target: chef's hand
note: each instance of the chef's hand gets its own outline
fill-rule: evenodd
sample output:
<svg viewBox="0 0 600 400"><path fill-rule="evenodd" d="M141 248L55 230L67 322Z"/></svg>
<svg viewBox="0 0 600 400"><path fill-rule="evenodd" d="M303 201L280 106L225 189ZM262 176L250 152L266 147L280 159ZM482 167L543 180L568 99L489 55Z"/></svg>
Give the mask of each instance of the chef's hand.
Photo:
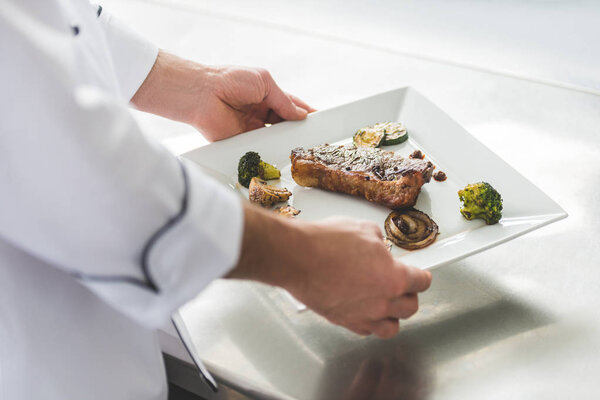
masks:
<svg viewBox="0 0 600 400"><path fill-rule="evenodd" d="M304 281L290 286L290 292L307 306L328 319L332 323L343 326L358 334L364 335L373 334L381 338L390 338L397 334L399 327L399 319L406 319L418 311L418 300L417 293L425 290L430 286L431 273L415 268L406 266L393 258L384 243L380 227L374 223L345 218L331 218L321 222L310 224L305 227L311 239L312 248L302 265L306 272Z"/></svg>
<svg viewBox="0 0 600 400"><path fill-rule="evenodd" d="M275 123L285 120L300 120L306 118L307 113L316 111L294 95L284 93L277 85L267 70L254 68L206 66L160 51L154 66L144 82L131 101L138 109L192 125L211 141L221 140L243 132L261 127L268 123Z"/></svg>
<svg viewBox="0 0 600 400"><path fill-rule="evenodd" d="M236 268L228 276L234 278L252 279L283 287L303 303L332 322L361 335L374 334L381 338L390 338L397 334L399 327L399 319L406 319L418 310L417 293L424 291L430 286L431 276L429 272L404 265L393 258L384 244L380 228L374 223L345 218L333 218L317 222L284 219L249 205L245 209L245 225L241 257Z"/></svg>

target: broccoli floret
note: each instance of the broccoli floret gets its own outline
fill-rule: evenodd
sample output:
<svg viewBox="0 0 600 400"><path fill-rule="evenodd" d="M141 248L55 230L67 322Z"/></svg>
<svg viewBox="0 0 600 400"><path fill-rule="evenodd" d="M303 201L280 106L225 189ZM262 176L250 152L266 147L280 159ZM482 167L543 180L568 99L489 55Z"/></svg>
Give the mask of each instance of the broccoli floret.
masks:
<svg viewBox="0 0 600 400"><path fill-rule="evenodd" d="M463 203L463 208L459 209L461 213L468 221L477 218L481 218L485 220L486 224L491 225L497 223L502 216L502 210L503 208L501 195L488 183L483 182L468 185L463 189L458 192L459 198Z"/></svg>
<svg viewBox="0 0 600 400"><path fill-rule="evenodd" d="M261 179L266 180L279 179L281 175L279 170L276 167L261 160L258 153L250 151L243 155L240 159L238 165L238 182L245 187L249 187L250 182L253 177L259 176Z"/></svg>
<svg viewBox="0 0 600 400"><path fill-rule="evenodd" d="M281 175L280 171L274 166L270 164L263 161L260 161L259 166L259 176L264 180L266 180L279 179Z"/></svg>
<svg viewBox="0 0 600 400"><path fill-rule="evenodd" d="M238 182L244 187L248 188L251 180L254 176L259 176L259 167L261 160L259 154L255 152L250 151L243 155L240 159L238 165Z"/></svg>

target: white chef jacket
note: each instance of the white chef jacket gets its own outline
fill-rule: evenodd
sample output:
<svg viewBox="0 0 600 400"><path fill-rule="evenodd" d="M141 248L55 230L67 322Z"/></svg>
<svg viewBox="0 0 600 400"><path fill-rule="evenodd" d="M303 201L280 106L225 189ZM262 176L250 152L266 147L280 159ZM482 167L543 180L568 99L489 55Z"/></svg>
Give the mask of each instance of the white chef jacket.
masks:
<svg viewBox="0 0 600 400"><path fill-rule="evenodd" d="M239 199L191 165L182 162L142 134L126 105L144 80L155 61L158 49L117 23L106 12L84 0L0 0L0 400L166 399L167 393L164 369L155 329L165 323L177 308L200 292L210 281L226 273L235 263L239 254L243 215Z"/></svg>

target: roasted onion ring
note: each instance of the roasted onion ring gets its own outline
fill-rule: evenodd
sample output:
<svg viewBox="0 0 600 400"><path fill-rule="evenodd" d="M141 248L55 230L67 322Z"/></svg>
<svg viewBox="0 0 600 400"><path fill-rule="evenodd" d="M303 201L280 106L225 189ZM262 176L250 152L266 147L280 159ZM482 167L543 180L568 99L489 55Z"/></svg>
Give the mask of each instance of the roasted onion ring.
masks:
<svg viewBox="0 0 600 400"><path fill-rule="evenodd" d="M434 242L438 234L438 226L429 216L422 212L415 209L405 209L391 212L385 222L385 231L389 239L396 245L405 249L412 250L424 248Z"/></svg>

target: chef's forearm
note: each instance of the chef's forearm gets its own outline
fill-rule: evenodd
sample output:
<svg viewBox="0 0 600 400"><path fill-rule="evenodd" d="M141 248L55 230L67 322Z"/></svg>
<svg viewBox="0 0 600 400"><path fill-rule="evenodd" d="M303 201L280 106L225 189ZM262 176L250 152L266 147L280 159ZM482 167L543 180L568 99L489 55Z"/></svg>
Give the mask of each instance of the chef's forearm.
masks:
<svg viewBox="0 0 600 400"><path fill-rule="evenodd" d="M244 225L240 257L235 268L229 272L226 278L247 279L287 288L293 285L300 285L306 278L306 274L301 266L308 264L303 260L310 254L309 247L310 240L306 231L306 222L298 220L292 220L281 217L252 205L246 204L244 208Z"/></svg>
<svg viewBox="0 0 600 400"><path fill-rule="evenodd" d="M131 102L137 109L181 122L190 123L189 115L193 114L193 110L203 106L197 103L198 99L198 93L210 90L210 78L214 72L210 67L184 59L160 50L157 58L150 72L131 100Z"/></svg>

